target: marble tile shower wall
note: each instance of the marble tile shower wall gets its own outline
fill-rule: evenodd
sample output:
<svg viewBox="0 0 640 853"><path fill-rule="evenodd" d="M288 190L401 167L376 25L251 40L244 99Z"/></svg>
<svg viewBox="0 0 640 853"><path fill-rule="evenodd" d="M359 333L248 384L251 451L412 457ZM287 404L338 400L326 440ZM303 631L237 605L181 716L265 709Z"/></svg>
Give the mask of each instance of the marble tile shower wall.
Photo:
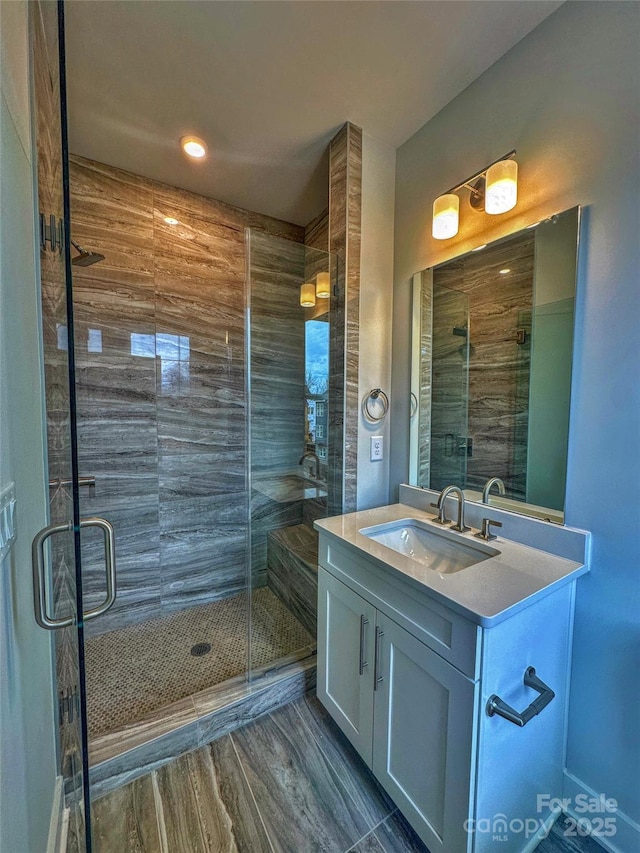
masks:
<svg viewBox="0 0 640 853"><path fill-rule="evenodd" d="M330 411L329 468L341 481L340 503L330 502L330 515L355 510L357 495L357 452L360 405L358 389L359 355L359 332L362 162L362 130L348 121L338 132L331 142L329 152L329 214L328 225L329 249L345 261L338 277L337 296L334 300L332 320L330 382L330 396L333 402Z"/></svg>
<svg viewBox="0 0 640 853"><path fill-rule="evenodd" d="M301 243L304 230L92 161L71 156L72 238L105 255L105 261L90 267L74 269L80 474L96 476L96 488L81 495L83 515L100 514L115 524L119 596L108 614L92 623L92 634L236 593L246 586L247 524L245 354L245 255L244 230L246 226ZM83 572L88 606L101 599L104 583L100 542L88 535L83 542ZM179 220L175 226L165 222L169 217Z"/></svg>
<svg viewBox="0 0 640 853"><path fill-rule="evenodd" d="M305 365L305 337L304 312L299 303L299 287L305 276L305 246L269 234L251 233L250 249L251 315L251 457L252 478L289 473L295 469L304 450L305 422L304 393ZM267 583L267 538L269 531L293 524L302 523L304 500L275 501L259 489L251 488L251 539L253 583L259 586Z"/></svg>
<svg viewBox="0 0 640 853"><path fill-rule="evenodd" d="M469 340L467 433L473 440L473 453L466 460L466 487L479 490L490 476L501 476L510 495L524 500L526 494L527 431L529 402L530 347L517 344L517 333L525 314L530 318L533 296L534 234L525 234L483 252L469 255L434 270L433 284L464 294L468 298ZM450 381L440 381L440 394L443 400L456 402L460 395L457 386L459 375L454 371L449 373ZM431 464L435 463L436 445L431 447ZM463 337L451 337L456 346L463 343ZM450 333L452 326L450 317L444 320ZM507 268L510 273L502 275L499 270ZM436 377L434 373L434 396L436 392Z"/></svg>

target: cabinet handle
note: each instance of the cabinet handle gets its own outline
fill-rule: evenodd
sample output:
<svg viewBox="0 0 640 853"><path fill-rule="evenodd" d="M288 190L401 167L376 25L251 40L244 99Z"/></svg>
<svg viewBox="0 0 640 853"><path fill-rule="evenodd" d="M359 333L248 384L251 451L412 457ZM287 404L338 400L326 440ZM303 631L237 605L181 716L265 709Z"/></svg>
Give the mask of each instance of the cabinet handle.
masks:
<svg viewBox="0 0 640 853"><path fill-rule="evenodd" d="M359 675L363 675L364 668L368 666L368 662L364 658L365 634L365 626L369 625L369 621L364 615L360 615L360 641L359 664Z"/></svg>
<svg viewBox="0 0 640 853"><path fill-rule="evenodd" d="M554 691L538 678L534 667L529 667L525 670L524 679L524 685L537 691L540 695L522 712L518 712L494 694L489 699L485 710L490 717L496 714L521 727L525 726L532 718L540 713L553 699L555 695Z"/></svg>
<svg viewBox="0 0 640 853"><path fill-rule="evenodd" d="M375 649L374 672L374 690L377 690L379 684L383 681L383 677L379 673L380 660L381 656L380 647L380 640L384 635L384 631L380 628L376 626L375 633Z"/></svg>

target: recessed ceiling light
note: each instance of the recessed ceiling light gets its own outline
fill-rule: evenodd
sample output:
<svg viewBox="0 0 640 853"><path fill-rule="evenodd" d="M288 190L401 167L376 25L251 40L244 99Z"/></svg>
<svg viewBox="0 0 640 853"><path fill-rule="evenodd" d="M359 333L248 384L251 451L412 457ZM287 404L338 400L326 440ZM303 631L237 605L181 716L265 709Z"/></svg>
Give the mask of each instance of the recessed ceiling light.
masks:
<svg viewBox="0 0 640 853"><path fill-rule="evenodd" d="M207 147L205 142L201 139L197 137L189 135L181 138L180 143L185 153L190 157L196 159L201 159L205 157L207 153Z"/></svg>
<svg viewBox="0 0 640 853"><path fill-rule="evenodd" d="M498 272L502 275L503 275L507 274L511 272L510 268L504 268L506 269L502 269Z"/></svg>
<svg viewBox="0 0 640 853"><path fill-rule="evenodd" d="M175 225L180 224L178 220L172 217L164 217L164 222L169 225Z"/></svg>

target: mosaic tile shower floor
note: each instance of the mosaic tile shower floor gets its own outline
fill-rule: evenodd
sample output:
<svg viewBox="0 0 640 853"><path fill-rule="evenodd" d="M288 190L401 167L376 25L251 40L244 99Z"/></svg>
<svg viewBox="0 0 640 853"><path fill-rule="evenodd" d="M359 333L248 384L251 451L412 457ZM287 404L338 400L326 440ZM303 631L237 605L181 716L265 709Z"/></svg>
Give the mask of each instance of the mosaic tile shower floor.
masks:
<svg viewBox="0 0 640 853"><path fill-rule="evenodd" d="M163 707L244 672L247 658L247 596L245 593L100 635L87 640L85 650L87 675L88 719L90 739L116 731ZM252 606L252 657L254 667L263 666L313 642L313 638L267 587L254 591ZM201 643L211 644L211 651L200 656L192 655L191 648Z"/></svg>

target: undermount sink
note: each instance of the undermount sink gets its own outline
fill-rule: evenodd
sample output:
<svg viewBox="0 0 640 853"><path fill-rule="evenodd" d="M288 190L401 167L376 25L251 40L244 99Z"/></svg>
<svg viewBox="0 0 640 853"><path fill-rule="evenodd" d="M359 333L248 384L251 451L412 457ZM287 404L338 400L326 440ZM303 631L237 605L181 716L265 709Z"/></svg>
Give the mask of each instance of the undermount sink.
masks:
<svg viewBox="0 0 640 853"><path fill-rule="evenodd" d="M457 572L498 555L499 551L474 539L461 541L461 537L446 529L435 529L433 524L418 519L407 518L360 529L361 534L441 574L448 574Z"/></svg>

